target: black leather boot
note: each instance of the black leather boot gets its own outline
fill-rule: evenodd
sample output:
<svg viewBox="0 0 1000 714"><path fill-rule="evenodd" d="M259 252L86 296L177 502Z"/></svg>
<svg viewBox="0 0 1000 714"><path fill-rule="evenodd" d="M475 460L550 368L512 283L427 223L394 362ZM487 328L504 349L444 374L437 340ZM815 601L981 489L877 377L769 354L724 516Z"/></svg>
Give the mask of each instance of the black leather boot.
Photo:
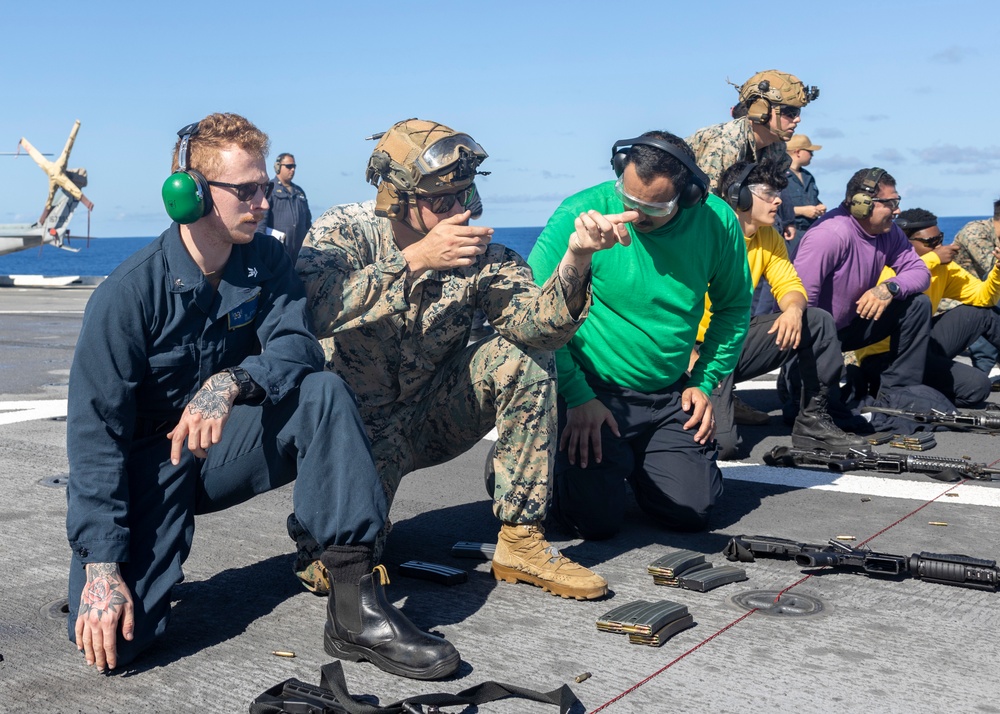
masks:
<svg viewBox="0 0 1000 714"><path fill-rule="evenodd" d="M792 443L795 448L808 449L819 449L831 452L843 452L853 449L866 450L870 447L864 438L845 432L834 423L827 410L827 393L822 390L818 393L802 399L803 403L793 425L792 434Z"/></svg>
<svg viewBox="0 0 1000 714"><path fill-rule="evenodd" d="M382 583L389 583L384 566L379 565L356 584L333 583L328 604L328 616L324 634L324 650L335 657L352 661L369 661L384 671L401 676L425 680L439 679L449 676L459 667L460 656L454 646L445 639L421 631L387 600Z"/></svg>

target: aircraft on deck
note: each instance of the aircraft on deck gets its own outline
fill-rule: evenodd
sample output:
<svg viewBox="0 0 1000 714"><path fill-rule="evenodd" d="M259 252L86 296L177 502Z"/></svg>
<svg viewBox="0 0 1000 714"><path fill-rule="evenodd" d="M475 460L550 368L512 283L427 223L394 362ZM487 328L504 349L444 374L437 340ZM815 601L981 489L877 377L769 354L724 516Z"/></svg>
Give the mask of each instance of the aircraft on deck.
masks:
<svg viewBox="0 0 1000 714"><path fill-rule="evenodd" d="M92 210L93 204L80 190L87 185L87 173L85 168L65 169L80 126L78 119L73 126L64 149L56 161L50 161L24 138L20 138L19 147L24 149L48 176L49 188L47 200L40 219L32 224L0 224L0 255L49 244L74 252L80 250L68 247L69 223L78 204L83 203L88 210Z"/></svg>

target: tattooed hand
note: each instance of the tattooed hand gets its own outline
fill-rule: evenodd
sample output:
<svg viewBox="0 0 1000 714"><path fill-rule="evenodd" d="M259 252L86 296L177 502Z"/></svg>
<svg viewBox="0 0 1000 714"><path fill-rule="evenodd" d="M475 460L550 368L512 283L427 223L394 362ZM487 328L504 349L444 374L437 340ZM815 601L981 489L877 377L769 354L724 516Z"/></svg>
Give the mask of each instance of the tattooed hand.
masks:
<svg viewBox="0 0 1000 714"><path fill-rule="evenodd" d="M239 388L228 373L224 372L211 376L194 396L185 409L179 422L166 437L172 441L171 462L175 465L179 464L182 449L186 440L190 451L199 458L205 458L209 447L220 441L223 428L229 416L232 407L239 393Z"/></svg>
<svg viewBox="0 0 1000 714"><path fill-rule="evenodd" d="M575 230L570 236L567 251L557 269L567 305L574 318L579 317L586 303L590 281L591 260L595 252L608 249L620 244L626 246L631 244L631 238L625 225L637 219L639 215L637 211L625 211L624 213L603 215L594 209L580 214L574 221Z"/></svg>
<svg viewBox="0 0 1000 714"><path fill-rule="evenodd" d="M125 640L132 640L134 627L134 611L132 595L122 580L118 565L114 563L88 563L86 567L87 580L82 593L78 617L75 626L75 636L78 650L84 651L88 665L96 665L98 671L113 670L117 663L116 641L119 622Z"/></svg>

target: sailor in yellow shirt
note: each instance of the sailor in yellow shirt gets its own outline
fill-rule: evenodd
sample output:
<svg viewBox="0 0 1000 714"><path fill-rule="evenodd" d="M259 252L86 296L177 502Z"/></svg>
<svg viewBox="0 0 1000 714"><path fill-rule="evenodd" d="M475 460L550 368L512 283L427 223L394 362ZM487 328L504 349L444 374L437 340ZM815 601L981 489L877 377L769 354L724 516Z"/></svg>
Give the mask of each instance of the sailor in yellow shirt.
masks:
<svg viewBox="0 0 1000 714"><path fill-rule="evenodd" d="M936 313L942 299L958 300L962 304L933 317L923 383L938 390L959 407L979 406L989 396L991 384L988 375L974 367L954 361L955 357L981 336L1000 349L1000 314L992 309L1000 297L1000 267L996 263L983 281L953 261L959 246L943 244L944 236L937 224L937 217L929 211L915 208L902 212L895 220L930 271L931 281L925 293L931 301L932 314ZM867 381L873 386L884 367L890 341L884 340L855 352ZM883 282L895 274L886 266L878 282ZM1000 259L1000 248L993 246L993 256Z"/></svg>
<svg viewBox="0 0 1000 714"><path fill-rule="evenodd" d="M725 378L711 396L716 419L716 436L720 459L739 458L741 441L733 417L733 384L770 372L797 357L802 378L800 410L793 427L792 440L796 447L842 451L848 448L863 448L863 440L840 429L828 415L827 404L830 390L838 388L843 366L841 347L832 315L818 308L809 308L805 290L788 256L784 238L773 227L780 203L780 190L787 185L783 168L775 162L738 162L722 172L718 193L735 211L745 237L750 270L754 288L763 276L770 284L780 312L753 317L735 371ZM706 298L706 310L699 329L699 342L711 320L711 305Z"/></svg>

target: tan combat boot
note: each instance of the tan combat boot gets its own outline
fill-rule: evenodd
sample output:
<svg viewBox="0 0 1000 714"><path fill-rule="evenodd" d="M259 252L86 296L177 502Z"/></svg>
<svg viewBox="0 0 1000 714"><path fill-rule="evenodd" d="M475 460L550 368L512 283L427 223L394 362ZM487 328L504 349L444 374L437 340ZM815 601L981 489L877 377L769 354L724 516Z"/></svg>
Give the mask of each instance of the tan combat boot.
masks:
<svg viewBox="0 0 1000 714"><path fill-rule="evenodd" d="M501 529L492 563L492 571L497 580L513 583L524 582L538 586L544 590L563 597L584 600L599 598L607 594L607 580L565 557L545 539L543 529L537 525L520 525L504 524Z"/></svg>

